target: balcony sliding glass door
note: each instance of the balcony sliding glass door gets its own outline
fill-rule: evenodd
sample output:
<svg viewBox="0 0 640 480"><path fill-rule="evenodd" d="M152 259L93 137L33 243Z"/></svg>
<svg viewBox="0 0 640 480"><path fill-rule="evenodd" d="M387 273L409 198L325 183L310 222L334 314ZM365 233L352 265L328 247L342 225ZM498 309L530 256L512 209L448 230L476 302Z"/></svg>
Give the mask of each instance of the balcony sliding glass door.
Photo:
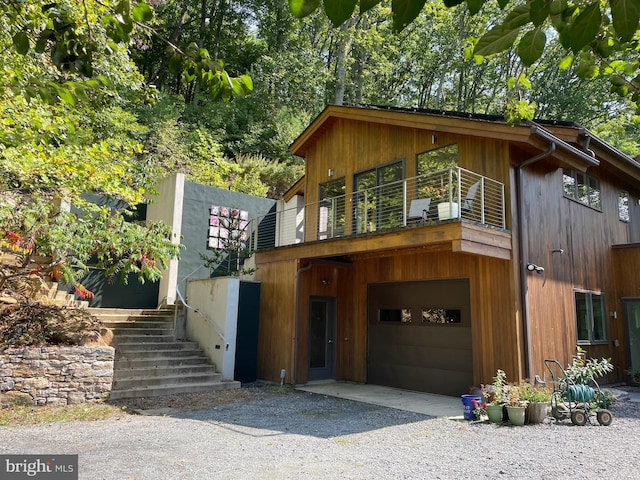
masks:
<svg viewBox="0 0 640 480"><path fill-rule="evenodd" d="M354 199L353 203L354 227L354 233L363 233L397 227L403 223L404 187L403 183L404 171L403 160L400 160L377 168L361 172L354 176Z"/></svg>

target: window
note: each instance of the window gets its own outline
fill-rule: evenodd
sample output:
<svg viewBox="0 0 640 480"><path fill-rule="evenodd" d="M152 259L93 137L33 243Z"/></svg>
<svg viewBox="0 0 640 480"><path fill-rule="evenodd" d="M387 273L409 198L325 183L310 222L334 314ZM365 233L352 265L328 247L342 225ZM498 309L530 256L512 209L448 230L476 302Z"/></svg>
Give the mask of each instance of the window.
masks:
<svg viewBox="0 0 640 480"><path fill-rule="evenodd" d="M355 195L354 199L355 233L371 232L387 228L394 228L402 225L403 193L404 162L401 160L356 174L354 178L354 184Z"/></svg>
<svg viewBox="0 0 640 480"><path fill-rule="evenodd" d="M448 324L461 324L461 311L456 309L443 309L427 308L423 308L422 313L422 322L425 323Z"/></svg>
<svg viewBox="0 0 640 480"><path fill-rule="evenodd" d="M458 166L458 144L452 144L439 148L421 153L417 155L417 175L422 175L438 171L456 167Z"/></svg>
<svg viewBox="0 0 640 480"><path fill-rule="evenodd" d="M620 191L618 194L618 204L619 218L621 221L628 222L630 221L629 204L629 193L625 191Z"/></svg>
<svg viewBox="0 0 640 480"><path fill-rule="evenodd" d="M563 169L563 192L564 196L572 199L578 202L596 209L601 210L601 200L599 180L595 177L579 172L567 169Z"/></svg>
<svg viewBox="0 0 640 480"><path fill-rule="evenodd" d="M577 333L577 339L579 344L583 344L602 343L606 342L606 330L604 298L602 294L593 292L575 291L575 302Z"/></svg>
<svg viewBox="0 0 640 480"><path fill-rule="evenodd" d="M339 179L324 183L319 185L319 196L318 225L318 239L332 238L344 234L345 214L345 178Z"/></svg>
<svg viewBox="0 0 640 480"><path fill-rule="evenodd" d="M379 318L380 322L411 323L411 310L408 308L404 308L402 309L379 309Z"/></svg>

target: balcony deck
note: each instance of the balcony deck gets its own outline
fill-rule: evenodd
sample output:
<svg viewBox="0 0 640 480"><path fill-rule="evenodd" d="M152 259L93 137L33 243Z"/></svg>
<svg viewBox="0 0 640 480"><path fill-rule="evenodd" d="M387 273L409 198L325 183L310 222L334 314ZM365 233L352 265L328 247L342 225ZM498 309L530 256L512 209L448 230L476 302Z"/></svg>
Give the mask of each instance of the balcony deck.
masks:
<svg viewBox="0 0 640 480"><path fill-rule="evenodd" d="M368 254L380 255L387 251L419 249L423 251L446 251L488 256L503 259L510 259L512 247L511 233L505 228L504 186L498 182L460 168L453 168L327 199L291 209L282 210L251 222L248 238L250 250L260 253L260 263L298 258L317 258Z"/></svg>
<svg viewBox="0 0 640 480"><path fill-rule="evenodd" d="M403 250L419 249L424 252L453 252L487 256L507 260L511 259L512 247L511 232L493 228L466 221L452 220L431 225L405 227L397 230L335 238L328 240L319 240L272 248L259 250L260 258L259 263L288 260L299 258L322 258L372 253L376 255Z"/></svg>

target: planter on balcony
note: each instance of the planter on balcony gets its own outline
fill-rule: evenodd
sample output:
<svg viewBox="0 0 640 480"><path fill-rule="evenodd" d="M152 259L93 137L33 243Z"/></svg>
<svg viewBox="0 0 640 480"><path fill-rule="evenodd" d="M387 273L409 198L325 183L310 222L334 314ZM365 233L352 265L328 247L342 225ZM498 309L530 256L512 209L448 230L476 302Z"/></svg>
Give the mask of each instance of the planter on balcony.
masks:
<svg viewBox="0 0 640 480"><path fill-rule="evenodd" d="M443 202L438 204L438 217L440 221L458 218L458 203L454 202Z"/></svg>

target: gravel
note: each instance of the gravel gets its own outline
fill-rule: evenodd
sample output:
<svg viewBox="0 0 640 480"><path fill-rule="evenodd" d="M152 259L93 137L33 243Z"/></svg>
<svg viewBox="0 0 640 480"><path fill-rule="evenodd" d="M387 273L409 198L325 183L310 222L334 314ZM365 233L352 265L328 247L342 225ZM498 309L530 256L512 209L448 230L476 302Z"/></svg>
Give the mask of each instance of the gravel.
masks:
<svg viewBox="0 0 640 480"><path fill-rule="evenodd" d="M191 412L174 412L163 415L128 415L106 421L62 423L23 427L0 427L0 454L79 454L79 478L88 480L259 479L385 479L535 478L539 479L588 478L638 478L640 403L618 402L611 409L614 416L613 425L605 427L592 423L579 428L566 421L516 427L485 422L454 421L314 394L295 391L284 394L243 395L238 401Z"/></svg>

